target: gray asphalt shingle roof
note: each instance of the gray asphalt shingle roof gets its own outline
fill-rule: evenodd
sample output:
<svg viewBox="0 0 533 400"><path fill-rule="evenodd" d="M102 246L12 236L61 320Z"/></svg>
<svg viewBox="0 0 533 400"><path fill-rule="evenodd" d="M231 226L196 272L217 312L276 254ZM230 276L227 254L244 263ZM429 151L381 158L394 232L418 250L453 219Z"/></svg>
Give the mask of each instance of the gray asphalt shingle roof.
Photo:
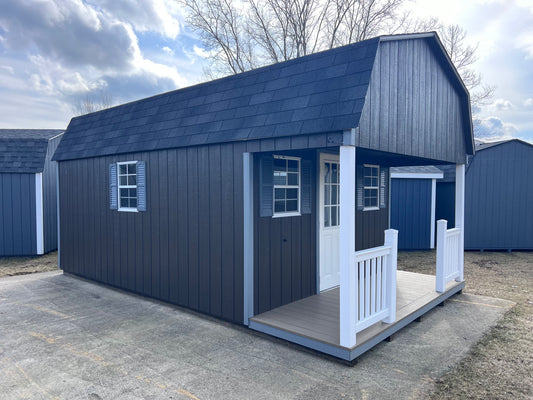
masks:
<svg viewBox="0 0 533 400"><path fill-rule="evenodd" d="M0 173L34 173L43 171L44 165L49 139L62 133L64 130L16 129L0 129Z"/></svg>
<svg viewBox="0 0 533 400"><path fill-rule="evenodd" d="M185 146L312 133L340 131L358 126L376 54L379 37L365 41L254 70L148 98L72 119L66 133L54 156L54 160L65 160L139 151L144 151Z"/></svg>

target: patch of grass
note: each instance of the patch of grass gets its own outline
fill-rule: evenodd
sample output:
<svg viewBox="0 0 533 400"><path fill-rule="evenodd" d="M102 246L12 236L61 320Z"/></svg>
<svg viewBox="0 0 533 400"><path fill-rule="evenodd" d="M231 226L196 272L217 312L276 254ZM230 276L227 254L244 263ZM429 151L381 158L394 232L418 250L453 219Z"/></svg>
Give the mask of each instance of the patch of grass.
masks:
<svg viewBox="0 0 533 400"><path fill-rule="evenodd" d="M466 292L481 295L506 299L517 303L479 343L474 346L469 354L460 363L445 374L441 379L437 380L433 391L423 397L436 400L447 399L533 399L533 252L516 252L512 253L498 252L466 252L465 257L465 268ZM399 254L398 268L414 272L434 274L435 252L405 252Z"/></svg>

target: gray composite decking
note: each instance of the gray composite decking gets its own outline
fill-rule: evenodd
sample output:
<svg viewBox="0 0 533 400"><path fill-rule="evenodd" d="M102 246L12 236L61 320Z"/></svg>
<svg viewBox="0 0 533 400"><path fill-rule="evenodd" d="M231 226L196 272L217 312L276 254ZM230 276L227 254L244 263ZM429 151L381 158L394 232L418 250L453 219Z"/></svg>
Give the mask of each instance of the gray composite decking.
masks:
<svg viewBox="0 0 533 400"><path fill-rule="evenodd" d="M402 271L397 271L397 306L396 321L392 324L378 323L358 333L356 346L352 348L341 347L339 343L339 287L335 288L277 308L253 317L248 327L342 359L351 361L380 342L393 334L464 288L465 283L452 281L448 283L444 293L436 293L435 288L435 276Z"/></svg>

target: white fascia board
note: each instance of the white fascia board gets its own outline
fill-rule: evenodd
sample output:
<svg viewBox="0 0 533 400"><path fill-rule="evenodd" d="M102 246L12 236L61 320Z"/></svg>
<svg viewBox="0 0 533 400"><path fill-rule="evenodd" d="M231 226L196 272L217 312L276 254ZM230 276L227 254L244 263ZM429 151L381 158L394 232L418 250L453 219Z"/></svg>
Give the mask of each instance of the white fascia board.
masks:
<svg viewBox="0 0 533 400"><path fill-rule="evenodd" d="M408 173L396 172L392 172L391 174L391 178L410 179L442 179L443 177L443 173Z"/></svg>

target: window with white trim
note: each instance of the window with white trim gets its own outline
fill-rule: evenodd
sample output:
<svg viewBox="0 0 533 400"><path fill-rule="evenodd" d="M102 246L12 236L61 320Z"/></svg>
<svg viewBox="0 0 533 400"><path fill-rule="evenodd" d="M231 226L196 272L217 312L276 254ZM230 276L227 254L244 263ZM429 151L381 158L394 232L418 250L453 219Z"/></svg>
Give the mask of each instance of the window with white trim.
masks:
<svg viewBox="0 0 533 400"><path fill-rule="evenodd" d="M370 165L364 164L363 169L363 196L364 206L363 210L374 210L379 209L379 177L380 175L379 170L379 166L375 165Z"/></svg>
<svg viewBox="0 0 533 400"><path fill-rule="evenodd" d="M131 162L121 162L117 163L118 167L118 207L119 211L137 211L138 196L137 193L137 164L136 160Z"/></svg>
<svg viewBox="0 0 533 400"><path fill-rule="evenodd" d="M301 159L296 157L291 157L274 155L273 166L273 185L274 207L273 216L283 216L300 215L300 198L301 188L300 183Z"/></svg>

